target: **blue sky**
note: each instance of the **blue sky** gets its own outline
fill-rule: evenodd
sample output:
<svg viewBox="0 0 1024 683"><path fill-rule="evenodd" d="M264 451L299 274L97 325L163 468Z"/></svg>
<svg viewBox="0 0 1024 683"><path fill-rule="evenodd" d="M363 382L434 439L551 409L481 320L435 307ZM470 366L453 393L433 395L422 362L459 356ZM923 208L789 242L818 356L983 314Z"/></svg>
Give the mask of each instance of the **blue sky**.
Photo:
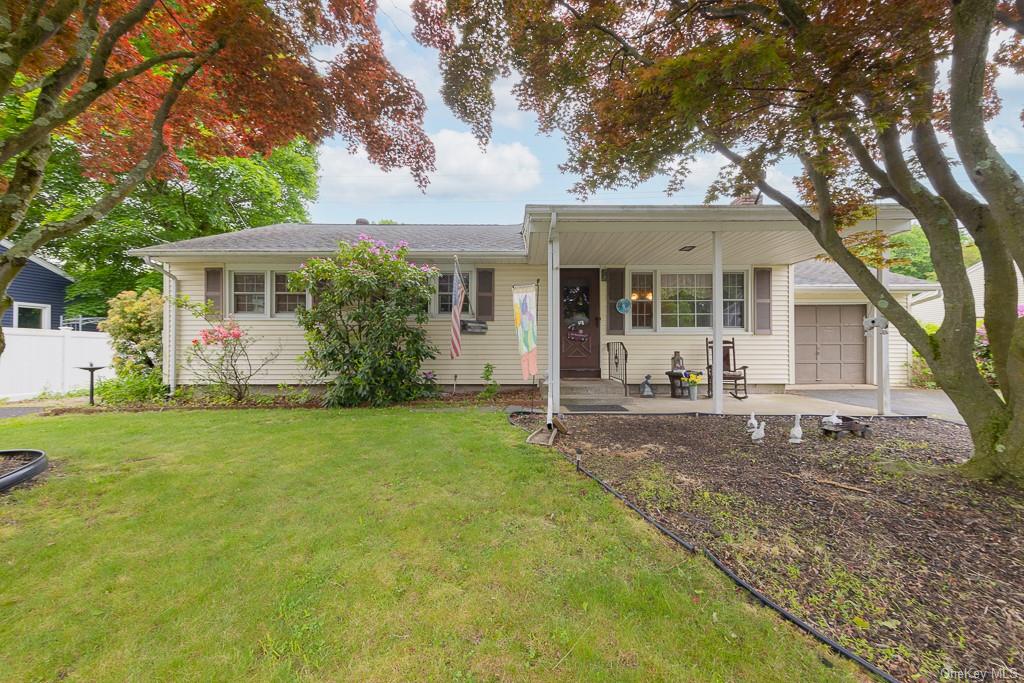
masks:
<svg viewBox="0 0 1024 683"><path fill-rule="evenodd" d="M329 141L320 147L320 197L310 210L314 222L350 223L361 217L374 221L386 218L408 223L519 223L525 203L570 203L578 200L568 192L575 178L562 174L557 167L565 160L565 147L560 137L539 134L534 115L519 110L511 93L511 81L498 84L493 141L482 151L466 125L456 119L441 101L439 90L441 80L435 51L423 48L412 39L413 22L407 0L380 0L378 16L387 54L397 68L416 83L427 102L426 129L437 151L437 169L425 194L417 188L405 170L383 173L359 154L352 155L340 141ZM657 203L702 204L706 188L715 177L722 159L711 156L696 161L684 190L668 197L665 179L655 179L639 187L601 192L590 203L652 204ZM989 126L998 146L1016 168L1024 169L1024 134L1018 114L1024 106L1024 77L1006 74L998 82L1004 102L1003 111ZM774 170L771 179L776 186L789 187L797 166L790 165Z"/></svg>

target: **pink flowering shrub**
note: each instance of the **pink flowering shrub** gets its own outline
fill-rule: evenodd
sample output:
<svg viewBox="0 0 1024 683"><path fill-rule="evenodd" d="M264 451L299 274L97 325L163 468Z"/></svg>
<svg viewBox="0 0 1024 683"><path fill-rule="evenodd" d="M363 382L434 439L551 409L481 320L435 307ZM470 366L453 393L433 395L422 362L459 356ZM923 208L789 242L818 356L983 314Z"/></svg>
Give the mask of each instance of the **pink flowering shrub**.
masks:
<svg viewBox="0 0 1024 683"><path fill-rule="evenodd" d="M251 380L279 355L275 352L256 358L252 353L252 346L258 339L246 333L233 319L221 317L213 312L209 304L197 305L184 298L177 302L179 306L188 309L194 315L207 321L211 327L203 328L191 342L188 364L200 384L204 384L217 395L240 401L246 399L249 393Z"/></svg>
<svg viewBox="0 0 1024 683"><path fill-rule="evenodd" d="M436 354L428 341L425 329L436 271L432 266L408 262L408 244L402 240L391 246L362 233L354 243L341 243L335 256L310 260L290 276L293 289L307 289L312 295L313 307L297 312L298 322L304 327L308 348L304 356L307 366L326 383L325 402L329 406L382 405L419 398L434 391L433 375L421 371L422 363Z"/></svg>

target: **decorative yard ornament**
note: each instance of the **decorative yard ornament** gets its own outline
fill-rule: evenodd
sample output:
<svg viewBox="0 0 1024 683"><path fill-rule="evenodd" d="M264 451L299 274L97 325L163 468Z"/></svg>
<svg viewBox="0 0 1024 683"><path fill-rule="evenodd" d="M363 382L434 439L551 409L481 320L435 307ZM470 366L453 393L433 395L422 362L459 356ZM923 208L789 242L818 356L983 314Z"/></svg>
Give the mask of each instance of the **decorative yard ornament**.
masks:
<svg viewBox="0 0 1024 683"><path fill-rule="evenodd" d="M640 396L644 398L655 398L655 393L651 381L652 375L646 374L640 386Z"/></svg>
<svg viewBox="0 0 1024 683"><path fill-rule="evenodd" d="M802 443L802 430L800 422L801 418L801 414L795 414L794 424L790 431L789 438L789 443L794 444Z"/></svg>
<svg viewBox="0 0 1024 683"><path fill-rule="evenodd" d="M761 443L765 436L765 430L766 422L762 420L756 429L751 433L751 439L753 443Z"/></svg>
<svg viewBox="0 0 1024 683"><path fill-rule="evenodd" d="M748 420L746 424L746 428L748 432L752 432L756 430L758 426L758 422L756 418L755 413L752 411Z"/></svg>
<svg viewBox="0 0 1024 683"><path fill-rule="evenodd" d="M671 364L671 370L677 372L681 372L685 370L685 365L684 360L678 350L674 352L670 362Z"/></svg>
<svg viewBox="0 0 1024 683"><path fill-rule="evenodd" d="M833 410L832 414L821 419L822 425L839 426L843 421L837 416L837 411Z"/></svg>

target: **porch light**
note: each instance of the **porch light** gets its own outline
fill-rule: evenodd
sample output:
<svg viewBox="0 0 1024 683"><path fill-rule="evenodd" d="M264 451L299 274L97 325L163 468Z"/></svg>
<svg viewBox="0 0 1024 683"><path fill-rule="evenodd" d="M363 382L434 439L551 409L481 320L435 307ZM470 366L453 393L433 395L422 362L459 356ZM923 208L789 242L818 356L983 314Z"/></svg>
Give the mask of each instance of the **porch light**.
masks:
<svg viewBox="0 0 1024 683"><path fill-rule="evenodd" d="M680 248L679 251L684 252L689 252L695 249L695 245L687 245Z"/></svg>

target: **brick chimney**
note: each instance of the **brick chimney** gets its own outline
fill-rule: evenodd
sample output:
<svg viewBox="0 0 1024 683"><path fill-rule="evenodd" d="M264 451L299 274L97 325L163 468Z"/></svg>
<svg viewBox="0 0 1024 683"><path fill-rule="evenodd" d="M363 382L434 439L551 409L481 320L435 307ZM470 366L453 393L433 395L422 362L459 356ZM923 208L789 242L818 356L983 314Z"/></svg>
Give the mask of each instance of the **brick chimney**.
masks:
<svg viewBox="0 0 1024 683"><path fill-rule="evenodd" d="M370 225L370 221L368 219L364 218L358 218L354 221L356 225Z"/></svg>

